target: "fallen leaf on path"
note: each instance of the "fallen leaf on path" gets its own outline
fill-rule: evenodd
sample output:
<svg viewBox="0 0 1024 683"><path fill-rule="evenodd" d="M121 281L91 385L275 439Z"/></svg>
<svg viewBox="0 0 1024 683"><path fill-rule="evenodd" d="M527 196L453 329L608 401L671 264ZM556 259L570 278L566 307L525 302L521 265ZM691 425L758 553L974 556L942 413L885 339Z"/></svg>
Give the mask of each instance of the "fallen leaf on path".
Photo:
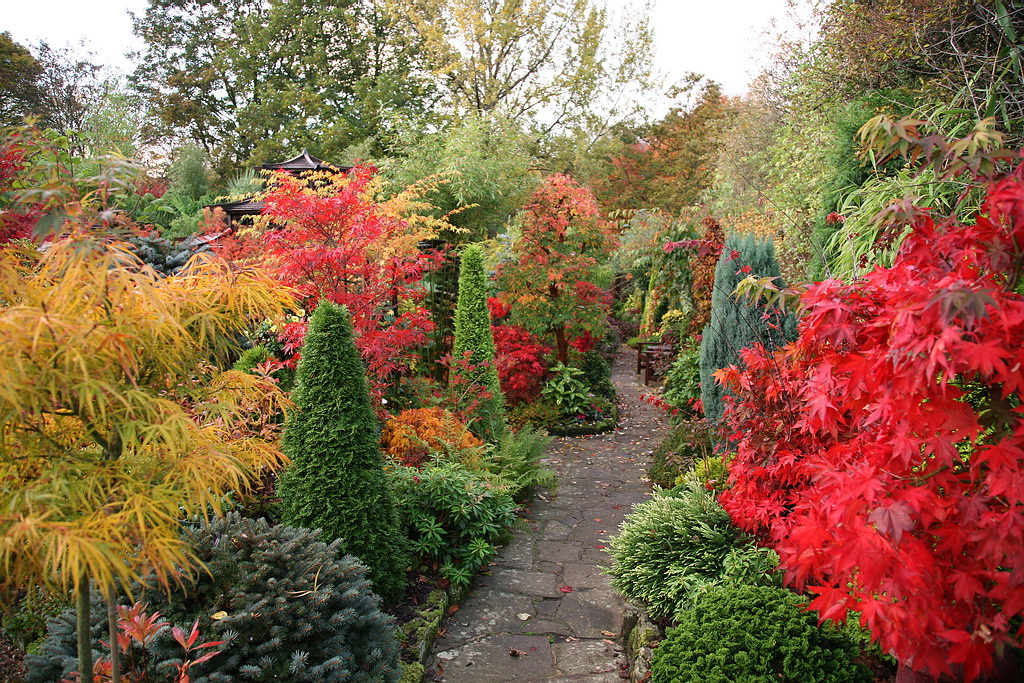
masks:
<svg viewBox="0 0 1024 683"><path fill-rule="evenodd" d="M614 638L618 636L618 633L602 630L601 633L604 636L610 638Z"/></svg>
<svg viewBox="0 0 1024 683"><path fill-rule="evenodd" d="M517 615L520 620L525 621L529 620L532 616L531 614L527 613L520 613Z"/></svg>
<svg viewBox="0 0 1024 683"><path fill-rule="evenodd" d="M563 585L563 586L559 588L559 591L563 593L570 593L574 591L573 587L567 585Z"/></svg>
<svg viewBox="0 0 1024 683"><path fill-rule="evenodd" d="M525 656L529 654L525 651L519 650L514 648L510 648L510 653L509 651L510 656L514 657Z"/></svg>

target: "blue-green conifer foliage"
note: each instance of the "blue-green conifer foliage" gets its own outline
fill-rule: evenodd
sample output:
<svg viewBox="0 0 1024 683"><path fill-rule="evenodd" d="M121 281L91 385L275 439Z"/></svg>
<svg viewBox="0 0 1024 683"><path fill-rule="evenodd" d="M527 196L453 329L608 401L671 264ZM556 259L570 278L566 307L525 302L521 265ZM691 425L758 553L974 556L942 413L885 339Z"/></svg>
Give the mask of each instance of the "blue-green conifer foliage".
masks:
<svg viewBox="0 0 1024 683"><path fill-rule="evenodd" d="M773 242L754 237L734 235L727 238L716 268L712 296L712 311L710 323L705 327L702 338L700 352L701 395L705 416L713 421L721 420L724 410L723 397L726 391L713 378L713 372L739 362L740 350L759 342L769 349L777 348L795 337L795 320L775 308L769 308L760 302L753 302L746 298L737 299L733 294L738 283L749 275L757 278L780 277L779 266L775 259Z"/></svg>

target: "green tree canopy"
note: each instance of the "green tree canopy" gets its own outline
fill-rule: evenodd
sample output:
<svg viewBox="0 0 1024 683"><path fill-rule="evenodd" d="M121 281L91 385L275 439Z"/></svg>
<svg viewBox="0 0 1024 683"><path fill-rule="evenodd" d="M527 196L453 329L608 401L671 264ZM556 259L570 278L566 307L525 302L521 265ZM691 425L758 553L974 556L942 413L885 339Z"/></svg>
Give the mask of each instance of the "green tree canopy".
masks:
<svg viewBox="0 0 1024 683"><path fill-rule="evenodd" d="M621 21L614 29L606 9L591 0L446 0L440 3L425 3L420 0L386 0L397 13L408 17L423 40L428 64L446 89L448 102L457 112L499 113L515 121L533 120L544 131L576 127L594 118L598 112L608 113L613 100L622 106L621 94L649 81L652 37L645 13Z"/></svg>
<svg viewBox="0 0 1024 683"><path fill-rule="evenodd" d="M27 48L14 41L9 32L0 33L0 126L13 126L23 122L25 116L41 113L43 103L39 80L43 71L43 67Z"/></svg>
<svg viewBox="0 0 1024 683"><path fill-rule="evenodd" d="M374 0L289 0L259 4L244 0L152 0L143 15L135 17L135 33L147 42L133 82L148 95L157 123L152 133L177 135L199 141L223 166L246 161L260 163L304 147L326 159L338 158L346 147L367 137L389 137L405 119L428 111L427 86L415 73L418 38L403 31L403 24Z"/></svg>

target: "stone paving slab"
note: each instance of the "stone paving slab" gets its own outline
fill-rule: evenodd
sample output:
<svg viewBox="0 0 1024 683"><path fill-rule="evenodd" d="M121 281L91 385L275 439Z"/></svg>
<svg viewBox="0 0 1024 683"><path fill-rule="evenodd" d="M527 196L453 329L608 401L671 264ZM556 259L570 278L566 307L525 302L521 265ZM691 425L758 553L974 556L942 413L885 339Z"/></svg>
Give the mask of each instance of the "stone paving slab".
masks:
<svg viewBox="0 0 1024 683"><path fill-rule="evenodd" d="M598 436L556 439L544 459L559 474L559 489L539 495L526 514L526 524L501 551L489 572L477 578L472 593L450 617L433 647L427 680L451 683L488 683L492 681L532 683L609 683L621 681L619 674L625 656L621 636L623 601L612 589L602 569L612 562L606 550L607 539L615 534L633 505L646 499L650 491L645 476L651 453L667 432L668 424L662 412L640 400L640 393L648 393L633 374L635 353L624 347L613 367L613 376L620 398L620 424L615 432Z"/></svg>

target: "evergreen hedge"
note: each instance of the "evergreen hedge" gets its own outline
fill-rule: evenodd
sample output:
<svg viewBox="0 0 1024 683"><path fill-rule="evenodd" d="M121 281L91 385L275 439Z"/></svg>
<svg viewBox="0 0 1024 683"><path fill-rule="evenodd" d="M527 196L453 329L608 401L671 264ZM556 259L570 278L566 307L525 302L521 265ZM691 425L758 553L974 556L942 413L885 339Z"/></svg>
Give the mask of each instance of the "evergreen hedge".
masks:
<svg viewBox="0 0 1024 683"><path fill-rule="evenodd" d="M343 551L354 555L368 565L374 590L390 603L402 596L407 562L407 541L401 533L394 498L384 471L378 423L370 403L363 363L354 344L352 323L347 309L322 299L311 318L296 373L297 385L293 395L295 408L287 420L283 437L283 450L293 463L282 475L279 487L285 524L322 530L325 541L341 540Z"/></svg>
<svg viewBox="0 0 1024 683"><path fill-rule="evenodd" d="M479 437L493 444L505 430L504 403L495 361L495 348L487 300L487 281L484 269L482 252L479 245L468 245L461 254L458 297L455 315L455 333L452 357L457 361L469 354L469 360L474 369L471 373L462 372L464 379L480 385L491 395L478 409L480 417L471 427Z"/></svg>
<svg viewBox="0 0 1024 683"><path fill-rule="evenodd" d="M750 236L729 236L716 266L712 301L711 322L704 328L700 351L701 397L705 416L712 421L720 421L724 413L723 397L726 391L713 378L713 372L738 362L740 350L759 342L771 350L796 337L794 318L783 314L776 308L768 309L763 303L737 299L732 295L738 283L749 275L759 278L780 276L779 267L775 259L773 242Z"/></svg>

